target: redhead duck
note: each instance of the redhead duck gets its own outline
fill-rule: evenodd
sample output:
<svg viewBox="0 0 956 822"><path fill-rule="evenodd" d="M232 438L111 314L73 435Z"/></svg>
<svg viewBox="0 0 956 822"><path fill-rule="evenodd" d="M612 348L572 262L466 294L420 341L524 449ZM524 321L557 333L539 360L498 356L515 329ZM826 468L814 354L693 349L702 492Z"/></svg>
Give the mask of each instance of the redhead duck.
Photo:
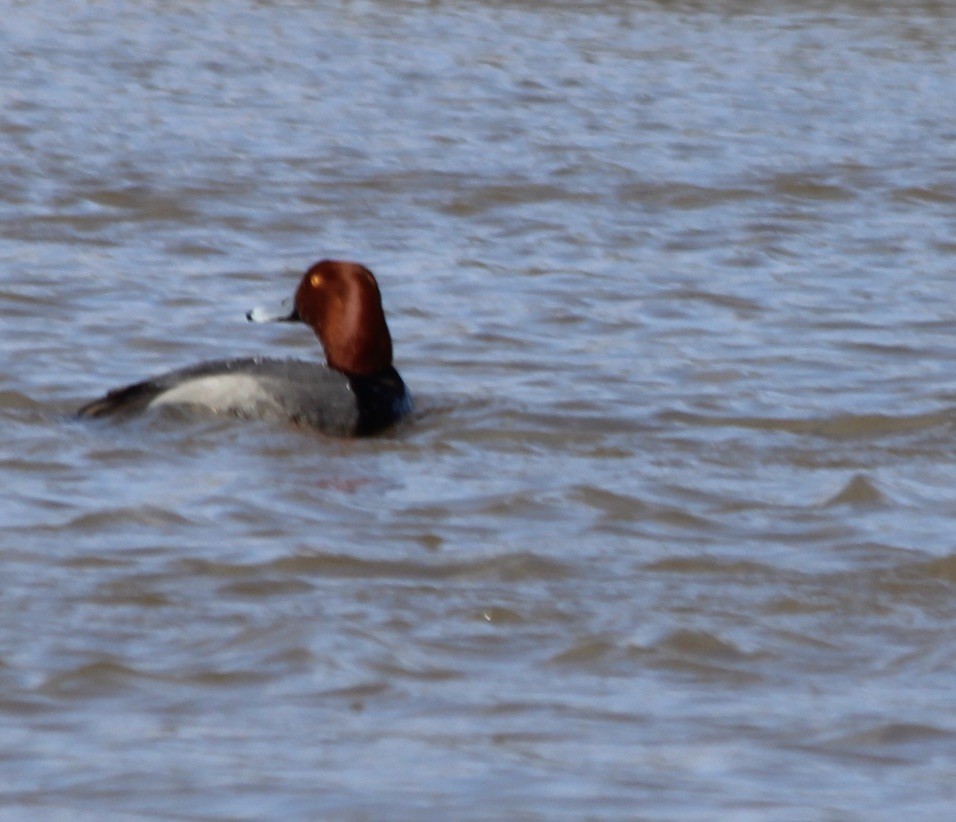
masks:
<svg viewBox="0 0 956 822"><path fill-rule="evenodd" d="M249 321L301 321L312 327L324 350L327 365L298 360L259 358L237 358L205 362L111 391L77 411L80 418L131 414L150 408L169 406L199 408L246 418L271 418L296 422L336 436L358 436L376 433L399 420L411 410L411 399L404 383L392 363L392 345L375 276L365 266L349 261L323 260L307 269L293 297L272 310L258 308L246 313Z"/></svg>

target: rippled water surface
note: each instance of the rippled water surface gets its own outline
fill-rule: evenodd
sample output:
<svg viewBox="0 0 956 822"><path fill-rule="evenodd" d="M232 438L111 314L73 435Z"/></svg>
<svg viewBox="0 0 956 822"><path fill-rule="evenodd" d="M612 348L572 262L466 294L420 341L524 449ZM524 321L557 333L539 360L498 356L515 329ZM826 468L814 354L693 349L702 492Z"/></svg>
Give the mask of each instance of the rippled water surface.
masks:
<svg viewBox="0 0 956 822"><path fill-rule="evenodd" d="M0 1L0 419L0 738L3 818L378 819L943 819L956 806L956 216L956 8L934 2L523 2L141 3ZM70 412L107 388L203 359L229 355L320 356L307 328L248 326L244 310L290 292L301 269L322 256L360 259L379 275L401 370L418 400L415 418L379 438L348 442L273 423L168 414L123 421L75 421Z"/></svg>

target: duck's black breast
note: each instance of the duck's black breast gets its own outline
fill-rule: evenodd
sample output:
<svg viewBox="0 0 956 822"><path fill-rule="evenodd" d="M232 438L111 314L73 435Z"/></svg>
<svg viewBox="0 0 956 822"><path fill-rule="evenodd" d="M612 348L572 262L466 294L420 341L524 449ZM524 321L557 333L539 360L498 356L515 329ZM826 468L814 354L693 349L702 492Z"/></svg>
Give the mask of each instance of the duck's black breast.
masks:
<svg viewBox="0 0 956 822"><path fill-rule="evenodd" d="M348 380L357 402L358 414L358 422L355 433L359 435L363 435L375 433L393 424L411 411L412 405L411 397L402 379L394 367L390 367L385 373L373 376L349 375Z"/></svg>

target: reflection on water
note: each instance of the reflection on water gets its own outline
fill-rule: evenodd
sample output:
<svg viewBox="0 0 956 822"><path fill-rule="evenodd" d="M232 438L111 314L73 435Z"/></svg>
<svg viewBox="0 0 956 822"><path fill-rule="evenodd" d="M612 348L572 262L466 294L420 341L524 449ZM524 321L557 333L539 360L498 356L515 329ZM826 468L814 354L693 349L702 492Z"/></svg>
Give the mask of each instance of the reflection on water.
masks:
<svg viewBox="0 0 956 822"><path fill-rule="evenodd" d="M15 816L133 814L214 818L447 818L714 817L946 817L956 730L948 718L954 607L952 272L954 15L935 4L847 3L834 10L775 3L593 5L486 3L125 7L20 3L0 34L0 231L5 253L0 309L7 331L0 389L4 604L0 628L5 807ZM418 402L415 418L381 438L346 442L268 423L162 414L117 423L73 420L68 413L108 387L191 362L228 355L317 356L307 329L247 327L249 306L287 293L302 268L322 255L360 259L377 271L401 369Z"/></svg>

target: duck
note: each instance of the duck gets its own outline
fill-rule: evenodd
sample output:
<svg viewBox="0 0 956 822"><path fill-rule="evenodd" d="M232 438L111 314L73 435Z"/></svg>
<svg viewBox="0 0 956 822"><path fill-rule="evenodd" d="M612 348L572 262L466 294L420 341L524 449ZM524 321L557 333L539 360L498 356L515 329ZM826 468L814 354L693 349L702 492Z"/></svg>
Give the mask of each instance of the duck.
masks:
<svg viewBox="0 0 956 822"><path fill-rule="evenodd" d="M77 412L79 418L125 417L148 411L174 407L250 419L281 420L339 437L360 437L382 432L408 415L413 408L410 392L393 364L393 347L375 274L359 262L324 259L306 269L292 297L273 308L254 308L245 314L251 322L302 322L312 328L323 350L326 362L258 357L219 359L177 369L113 390L81 407Z"/></svg>

